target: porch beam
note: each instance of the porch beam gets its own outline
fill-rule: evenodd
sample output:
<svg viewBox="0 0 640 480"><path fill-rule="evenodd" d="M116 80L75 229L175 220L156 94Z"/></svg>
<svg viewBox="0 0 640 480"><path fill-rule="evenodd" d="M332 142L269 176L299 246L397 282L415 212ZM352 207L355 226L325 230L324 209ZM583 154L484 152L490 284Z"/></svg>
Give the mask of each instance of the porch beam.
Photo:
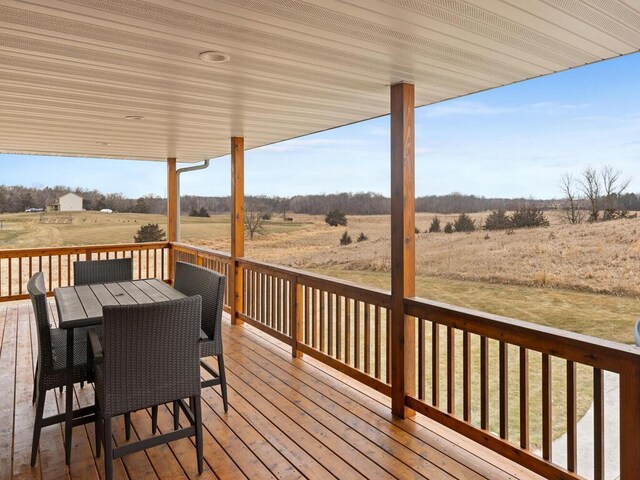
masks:
<svg viewBox="0 0 640 480"><path fill-rule="evenodd" d="M391 357L392 413L401 418L411 415L415 412L404 405L407 395L415 395L415 324L413 318L404 315L404 298L415 296L415 171L414 84L398 83L390 87L390 104L391 118L390 123L391 145L391 288L392 292Z"/></svg>
<svg viewBox="0 0 640 480"><path fill-rule="evenodd" d="M176 166L176 158L167 158L167 241L172 242L177 242L177 235L179 216L179 212L177 211L178 201L177 197L178 193ZM168 277L173 283L175 267L174 252L171 247L168 253Z"/></svg>
<svg viewBox="0 0 640 480"><path fill-rule="evenodd" d="M231 296L230 303L230 313L233 324L240 324L244 322L239 318L238 313L242 312L242 302L243 294L242 287L243 283L242 278L242 269L236 260L244 256L244 142L244 137L231 137L231 143L231 248L230 285L229 285Z"/></svg>

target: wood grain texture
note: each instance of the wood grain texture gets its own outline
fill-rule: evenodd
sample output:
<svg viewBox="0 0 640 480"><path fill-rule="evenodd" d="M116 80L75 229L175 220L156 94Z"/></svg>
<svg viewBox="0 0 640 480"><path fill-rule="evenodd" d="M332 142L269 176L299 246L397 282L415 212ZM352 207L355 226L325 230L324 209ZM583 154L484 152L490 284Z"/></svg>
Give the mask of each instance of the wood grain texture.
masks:
<svg viewBox="0 0 640 480"><path fill-rule="evenodd" d="M393 320L391 326L392 355L391 362L392 412L402 418L413 413L405 406L405 396L415 394L415 322L404 317L404 298L415 296L415 136L414 113L415 108L414 85L407 83L399 83L391 86L390 90L391 178L391 275L392 309Z"/></svg>
<svg viewBox="0 0 640 480"><path fill-rule="evenodd" d="M244 138L240 137L231 137L231 253L231 265L229 283L229 289L232 295L231 304L231 316L234 323L241 323L237 313L242 312L242 268L236 262L237 259L244 256L244 238L245 234L244 225L244 217L245 213L244 204Z"/></svg>

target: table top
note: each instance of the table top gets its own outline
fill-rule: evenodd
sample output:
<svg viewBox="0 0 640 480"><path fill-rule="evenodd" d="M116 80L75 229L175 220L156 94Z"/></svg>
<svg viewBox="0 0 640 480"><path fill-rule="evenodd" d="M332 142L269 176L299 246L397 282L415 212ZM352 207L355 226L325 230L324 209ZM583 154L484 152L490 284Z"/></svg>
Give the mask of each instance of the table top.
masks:
<svg viewBox="0 0 640 480"><path fill-rule="evenodd" d="M158 279L143 280L64 287L55 289L54 293L58 314L60 328L71 328L102 324L102 307L106 305L123 305L153 303L186 297L185 295Z"/></svg>

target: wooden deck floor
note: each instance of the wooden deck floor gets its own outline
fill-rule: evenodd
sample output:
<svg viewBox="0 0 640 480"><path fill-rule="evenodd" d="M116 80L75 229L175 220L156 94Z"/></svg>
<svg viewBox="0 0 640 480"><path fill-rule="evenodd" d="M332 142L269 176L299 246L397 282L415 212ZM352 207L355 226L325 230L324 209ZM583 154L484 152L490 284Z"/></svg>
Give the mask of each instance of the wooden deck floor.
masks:
<svg viewBox="0 0 640 480"><path fill-rule="evenodd" d="M224 335L230 406L228 414L224 414L218 388L203 390L203 411L205 426L205 472L201 478L306 478L381 479L386 478L475 479L540 478L440 425L420 416L407 420L393 419L387 398L312 360L292 360L288 349L277 341L249 327L233 326L224 321ZM74 428L72 461L69 469L64 464L62 427L54 426L43 429L36 467L29 466L34 410L31 399L37 343L33 313L28 302L0 304L0 479L19 478L55 479L60 478L95 479L103 477L103 461L93 456L93 425ZM115 477L125 479L172 479L197 477L195 450L189 439L179 441L128 456L115 462ZM133 414L133 438L150 436L150 414L146 410ZM44 415L58 412L63 406L63 397L49 391ZM86 405L93 403L93 389L91 385L76 389L76 403ZM172 416L165 407L160 414L160 429L172 428ZM114 442L125 443L122 419L115 423Z"/></svg>

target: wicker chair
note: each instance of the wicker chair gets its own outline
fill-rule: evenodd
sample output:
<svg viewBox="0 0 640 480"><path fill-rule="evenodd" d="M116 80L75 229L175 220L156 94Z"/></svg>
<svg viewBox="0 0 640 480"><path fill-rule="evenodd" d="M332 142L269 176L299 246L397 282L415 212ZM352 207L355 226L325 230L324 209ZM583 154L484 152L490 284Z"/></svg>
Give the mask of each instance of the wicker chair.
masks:
<svg viewBox="0 0 640 480"><path fill-rule="evenodd" d="M51 328L43 272L38 272L28 281L27 288L34 309L37 327L38 347L38 356L34 384L33 403L37 405L33 433L31 465L35 465L41 431L43 427L63 422L65 418L64 413L45 418L43 416L47 390L62 388L67 382L66 358L67 333L64 329ZM90 379L87 361L87 328L75 328L74 333L74 359L73 376L74 383L83 382ZM90 413L90 407L74 411L74 417L80 417ZM74 422L74 425L86 423L92 419L86 418L81 421Z"/></svg>
<svg viewBox="0 0 640 480"><path fill-rule="evenodd" d="M113 474L112 461L127 454L179 439L195 435L198 467L198 472L203 473L203 448L200 391L199 347L201 307L201 297L195 296L170 301L150 304L115 306L104 306L103 311L103 344L93 330L89 333L91 361L94 366L96 394L96 455L100 457L102 444L105 451L105 471L107 480L111 479ZM177 400L191 424L187 427L113 449L112 442L112 418L119 415ZM183 401L187 397L190 401L191 408Z"/></svg>
<svg viewBox="0 0 640 480"><path fill-rule="evenodd" d="M105 283L123 281L129 281L133 279L133 267L132 258L124 258L120 259L99 260L87 261L78 261L74 262L74 285L84 285L98 283Z"/></svg>
<svg viewBox="0 0 640 480"><path fill-rule="evenodd" d="M228 411L227 385L225 372L221 328L226 278L214 271L188 263L176 262L174 288L187 296L200 295L202 299L202 310L200 340L200 357L206 357L210 356L217 357L218 367L217 373L210 365L201 360L201 366L213 377L203 380L201 384L202 388L220 385L223 399L224 411ZM152 430L155 434L157 423L157 408L153 408L152 413ZM174 427L178 429L179 415L179 410L174 404Z"/></svg>

